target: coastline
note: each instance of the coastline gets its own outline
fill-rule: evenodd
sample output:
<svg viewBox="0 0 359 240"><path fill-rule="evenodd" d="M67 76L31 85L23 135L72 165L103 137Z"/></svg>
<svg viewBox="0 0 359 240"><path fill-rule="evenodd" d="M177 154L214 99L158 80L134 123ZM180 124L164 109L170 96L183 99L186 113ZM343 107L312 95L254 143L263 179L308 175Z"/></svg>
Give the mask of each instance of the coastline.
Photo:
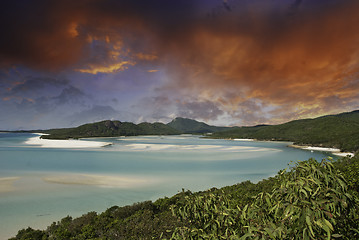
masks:
<svg viewBox="0 0 359 240"><path fill-rule="evenodd" d="M294 148L311 151L330 152L331 154L342 157L347 157L345 156L353 157L355 154L351 152L341 152L341 150L336 148L317 147L308 145L301 145L289 144L288 147ZM239 141L255 141L260 142L258 141L273 142L283 142L281 141L263 140L252 139L248 139L244 138L243 139L239 138L223 138L224 140Z"/></svg>
<svg viewBox="0 0 359 240"><path fill-rule="evenodd" d="M348 156L352 157L356 154L348 152L341 152L341 150L336 148L317 147L307 145L296 145L292 144L287 146L290 147L304 150L313 151L329 152L337 156L344 157Z"/></svg>
<svg viewBox="0 0 359 240"><path fill-rule="evenodd" d="M112 143L108 142L92 141L78 140L71 139L67 140L62 140L42 139L41 136L46 134L38 133L34 133L34 134L39 136L32 137L25 141L24 143L28 145L33 145L38 146L44 148L97 148L104 147L110 145L112 145Z"/></svg>

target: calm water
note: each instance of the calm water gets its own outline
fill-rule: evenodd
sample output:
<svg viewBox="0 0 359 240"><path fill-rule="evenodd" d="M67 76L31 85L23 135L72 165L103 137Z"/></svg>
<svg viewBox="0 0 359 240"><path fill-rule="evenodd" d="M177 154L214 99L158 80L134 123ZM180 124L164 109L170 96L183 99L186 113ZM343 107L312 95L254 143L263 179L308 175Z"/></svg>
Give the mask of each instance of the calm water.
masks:
<svg viewBox="0 0 359 240"><path fill-rule="evenodd" d="M35 228L43 229L52 223L68 215L76 217L90 211L96 211L101 212L114 205L120 206L146 200L155 200L161 197L174 195L183 188L193 191L203 190L213 187L220 187L237 183L246 180L257 181L275 175L280 169L284 169L290 161L305 160L311 157L318 159L326 158L330 153L312 152L287 147L288 143L268 142L249 142L222 140L203 139L196 136L148 136L117 138L99 138L86 141L100 141L113 142L112 146L90 149L54 149L25 144L24 141L36 135L28 134L0 133L0 239L5 239L16 234L18 230L29 226Z"/></svg>

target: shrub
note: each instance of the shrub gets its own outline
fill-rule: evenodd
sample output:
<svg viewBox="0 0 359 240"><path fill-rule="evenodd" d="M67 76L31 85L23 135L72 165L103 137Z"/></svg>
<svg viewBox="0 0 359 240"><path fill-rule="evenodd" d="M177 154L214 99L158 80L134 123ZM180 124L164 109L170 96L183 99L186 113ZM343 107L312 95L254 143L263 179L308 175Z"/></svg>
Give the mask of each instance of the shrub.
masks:
<svg viewBox="0 0 359 240"><path fill-rule="evenodd" d="M261 193L254 197L253 202L241 208L230 208L230 201L223 195L210 195L203 197L188 198L187 204L181 207L173 207L173 213L183 221L188 223L187 227L177 227L173 233L172 239L326 239L339 238L356 239L359 235L354 222L346 218L356 215L354 211L354 198L349 194L346 182L341 173L335 169L331 161L325 160L318 162L313 159L299 162L289 171L280 171L278 184L271 193ZM346 229L345 233L342 228Z"/></svg>

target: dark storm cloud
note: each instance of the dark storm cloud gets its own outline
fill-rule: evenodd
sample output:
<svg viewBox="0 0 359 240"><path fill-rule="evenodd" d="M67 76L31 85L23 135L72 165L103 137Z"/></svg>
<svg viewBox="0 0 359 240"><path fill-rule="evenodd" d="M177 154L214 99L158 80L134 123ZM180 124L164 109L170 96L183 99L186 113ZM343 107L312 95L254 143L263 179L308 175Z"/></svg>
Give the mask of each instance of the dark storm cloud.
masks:
<svg viewBox="0 0 359 240"><path fill-rule="evenodd" d="M71 125L76 126L85 123L94 122L104 120L114 119L115 120L121 119L121 115L119 111L117 111L113 108L110 106L105 106L95 105L90 108L91 109L86 109L66 117L66 119Z"/></svg>
<svg viewBox="0 0 359 240"><path fill-rule="evenodd" d="M136 110L136 112L140 115L136 121L137 122L149 121L148 122L158 121L167 122L171 121L174 117L170 115L173 114L175 110L175 103L176 101L169 97L165 95L160 95L153 97L146 97L142 99L132 106L132 108Z"/></svg>
<svg viewBox="0 0 359 240"><path fill-rule="evenodd" d="M42 91L46 88L50 86L57 87L61 87L66 86L69 82L68 80L64 79L60 79L44 77L26 77L24 81L16 83L16 85L10 89L9 88L9 93L11 94L15 94L15 95L19 94L21 95L27 93L33 93L37 91L42 90Z"/></svg>
<svg viewBox="0 0 359 240"><path fill-rule="evenodd" d="M58 71L69 69L88 74L111 73L141 66L143 61L155 61L156 65L166 70L167 85L161 87L170 93L175 92L188 92L183 96L194 95L199 96L192 102L203 103L212 102L215 106L209 107L205 104L201 107L213 110L217 113L212 115L205 111L199 115L216 118L221 111L228 113L247 111L247 103L252 101L261 102L273 107L273 113L279 113L273 121L278 121L289 116L305 117L315 112L319 114L328 112L345 110L348 102L358 99L359 88L356 75L359 70L359 27L359 2L355 0L295 0L289 1L275 0L271 1L261 0L248 1L244 0L221 1L207 0L159 1L137 0L106 0L62 1L48 0L20 1L1 2L0 9L1 36L0 41L0 64L4 67L21 64L46 71ZM185 114L189 114L198 105L184 104L180 110ZM260 114L254 114L245 122L258 121ZM229 89L236 90L232 97L223 97ZM267 109L262 107L259 111Z"/></svg>
<svg viewBox="0 0 359 240"><path fill-rule="evenodd" d="M208 121L209 120L215 120L221 115L224 113L215 103L209 101L191 102L185 101L181 101L177 103L178 111L178 116L194 119L200 119Z"/></svg>
<svg viewBox="0 0 359 240"><path fill-rule="evenodd" d="M300 6L303 1L304 0L295 0L293 4L291 5L288 13L289 15L293 15L296 14Z"/></svg>
<svg viewBox="0 0 359 240"><path fill-rule="evenodd" d="M139 37L145 38L148 32L154 32L162 38L174 38L189 25L196 9L194 1L179 1L173 2L164 0L154 1L134 1L94 0L74 1L66 0L62 1L48 0L22 1L16 0L14 1L2 1L0 5L0 20L2 37L0 41L0 62L5 66L13 64L24 64L41 69L54 70L63 68L84 60L91 50L91 39L100 39L124 37L131 41L133 48L137 47L141 48L141 43L135 39Z"/></svg>
<svg viewBox="0 0 359 240"><path fill-rule="evenodd" d="M58 104L75 103L80 103L84 104L85 102L85 100L89 100L90 97L88 96L79 89L75 87L71 86L68 87L62 90L61 94L58 96L53 98Z"/></svg>

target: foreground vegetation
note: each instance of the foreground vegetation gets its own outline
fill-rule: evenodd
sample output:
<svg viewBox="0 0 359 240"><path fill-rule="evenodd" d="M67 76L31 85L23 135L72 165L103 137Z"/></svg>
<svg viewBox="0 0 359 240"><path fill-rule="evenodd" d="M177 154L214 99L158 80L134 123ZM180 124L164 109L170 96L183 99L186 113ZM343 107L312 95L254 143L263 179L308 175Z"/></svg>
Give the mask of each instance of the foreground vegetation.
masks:
<svg viewBox="0 0 359 240"><path fill-rule="evenodd" d="M344 152L357 152L359 149L359 110L352 112L326 116L313 119L309 119L297 120L278 125L261 125L253 127L240 127L225 131L213 133L210 137L213 138L250 138L260 140L266 140L289 141L294 142L299 145L308 145L324 147L332 147L340 149Z"/></svg>
<svg viewBox="0 0 359 240"><path fill-rule="evenodd" d="M131 206L119 207L115 206L100 214L91 212L75 219L69 216L56 223L55 222L45 230L23 229L11 240L20 239L165 239L359 239L359 210L358 206L359 196L359 155L352 158L347 157L336 161L326 160L319 162L311 159L297 163L287 170L280 171L275 177L267 179L255 184L248 181L218 189L214 188L204 192L192 193L188 191L184 191L170 198L164 198L153 202L149 201L135 204Z"/></svg>

